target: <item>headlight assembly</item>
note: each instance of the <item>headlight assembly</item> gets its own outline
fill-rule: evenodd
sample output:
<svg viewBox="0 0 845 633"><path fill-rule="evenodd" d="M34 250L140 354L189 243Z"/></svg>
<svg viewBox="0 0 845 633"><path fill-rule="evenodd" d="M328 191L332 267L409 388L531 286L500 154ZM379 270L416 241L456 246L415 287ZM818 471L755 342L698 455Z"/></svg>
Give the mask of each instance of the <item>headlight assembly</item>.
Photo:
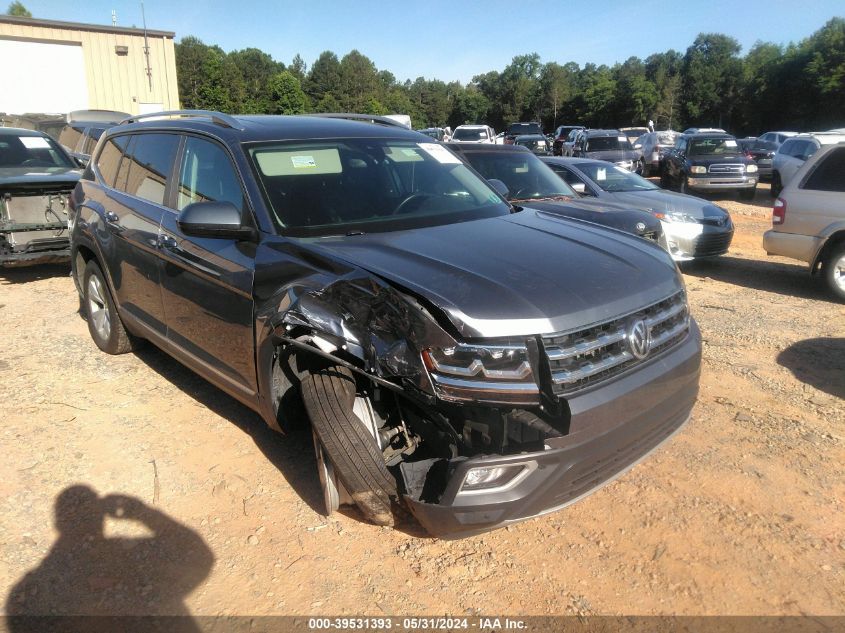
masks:
<svg viewBox="0 0 845 633"><path fill-rule="evenodd" d="M748 166L747 164L745 169L746 173L755 173L759 170L756 164L749 164Z"/></svg>
<svg viewBox="0 0 845 633"><path fill-rule="evenodd" d="M707 172L707 166L694 165L690 167L690 173L695 174L706 174Z"/></svg>

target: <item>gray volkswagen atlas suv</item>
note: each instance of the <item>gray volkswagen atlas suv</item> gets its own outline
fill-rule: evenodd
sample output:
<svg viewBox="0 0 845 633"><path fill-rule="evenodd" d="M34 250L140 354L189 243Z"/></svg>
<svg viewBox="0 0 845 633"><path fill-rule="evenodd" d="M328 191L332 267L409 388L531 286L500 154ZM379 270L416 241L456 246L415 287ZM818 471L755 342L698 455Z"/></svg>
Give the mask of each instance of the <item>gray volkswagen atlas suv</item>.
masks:
<svg viewBox="0 0 845 633"><path fill-rule="evenodd" d="M105 132L72 198L70 216L73 273L94 342L106 353L126 353L144 338L259 413L272 429L283 431L303 406L310 419L326 513L350 502L375 524L392 525L405 507L431 534L456 536L483 531L562 508L619 475L677 431L687 421L698 392L701 342L678 270L667 253L652 242L618 231L524 207L514 208L448 148L380 117L269 117L180 112L133 118Z"/></svg>

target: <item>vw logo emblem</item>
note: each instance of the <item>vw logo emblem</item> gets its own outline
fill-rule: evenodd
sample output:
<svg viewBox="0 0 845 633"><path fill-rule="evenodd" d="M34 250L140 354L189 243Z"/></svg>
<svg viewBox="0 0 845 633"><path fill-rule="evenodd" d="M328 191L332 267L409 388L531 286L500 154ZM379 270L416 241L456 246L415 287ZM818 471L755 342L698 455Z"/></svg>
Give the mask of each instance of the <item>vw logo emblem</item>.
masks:
<svg viewBox="0 0 845 633"><path fill-rule="evenodd" d="M636 359L642 360L648 355L651 345L651 334L646 324L641 318L632 322L628 327L627 336L628 345L631 352Z"/></svg>
<svg viewBox="0 0 845 633"><path fill-rule="evenodd" d="M646 227L645 223L641 222L637 222L635 226L636 230L641 233L642 232L644 232L647 227Z"/></svg>

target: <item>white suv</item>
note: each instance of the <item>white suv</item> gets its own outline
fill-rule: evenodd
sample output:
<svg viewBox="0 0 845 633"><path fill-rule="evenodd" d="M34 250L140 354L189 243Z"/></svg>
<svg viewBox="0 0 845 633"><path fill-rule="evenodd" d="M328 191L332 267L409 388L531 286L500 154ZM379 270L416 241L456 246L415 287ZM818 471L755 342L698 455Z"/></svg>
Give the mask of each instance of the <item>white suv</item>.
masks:
<svg viewBox="0 0 845 633"><path fill-rule="evenodd" d="M496 136L494 130L490 127L486 125L461 125L455 128L451 139L453 142L466 143L479 143L494 144Z"/></svg>
<svg viewBox="0 0 845 633"><path fill-rule="evenodd" d="M825 146L808 159L783 189L773 208L773 228L764 234L763 246L769 255L779 255L808 262L812 275L821 271L829 288L838 299L845 301L845 141L834 145Z"/></svg>
<svg viewBox="0 0 845 633"><path fill-rule="evenodd" d="M786 139L779 147L772 161L772 175L771 194L773 198L778 196L785 185L793 178L795 174L808 158L814 154L820 147L845 141L845 133L825 132L801 134Z"/></svg>

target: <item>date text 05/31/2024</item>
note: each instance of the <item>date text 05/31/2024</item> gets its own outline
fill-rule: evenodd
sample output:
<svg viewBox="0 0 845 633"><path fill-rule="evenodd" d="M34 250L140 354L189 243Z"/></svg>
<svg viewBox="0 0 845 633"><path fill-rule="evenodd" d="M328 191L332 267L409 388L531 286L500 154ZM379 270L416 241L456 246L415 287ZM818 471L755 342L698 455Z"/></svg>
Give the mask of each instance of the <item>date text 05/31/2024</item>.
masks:
<svg viewBox="0 0 845 633"><path fill-rule="evenodd" d="M394 630L403 631L426 630L467 630L488 631L521 630L526 628L524 621L516 619L493 617L462 618L442 617L404 617L400 618L384 617L342 617L338 618L308 618L308 630Z"/></svg>

